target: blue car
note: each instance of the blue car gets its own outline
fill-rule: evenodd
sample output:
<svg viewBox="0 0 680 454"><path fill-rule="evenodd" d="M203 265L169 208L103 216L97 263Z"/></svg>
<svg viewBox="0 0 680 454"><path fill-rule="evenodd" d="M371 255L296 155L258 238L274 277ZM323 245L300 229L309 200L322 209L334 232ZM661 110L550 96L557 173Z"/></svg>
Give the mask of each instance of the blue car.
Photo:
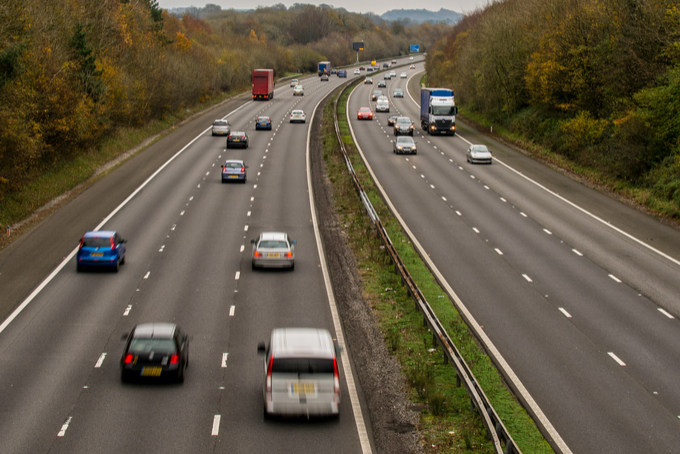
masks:
<svg viewBox="0 0 680 454"><path fill-rule="evenodd" d="M256 130L271 130L272 128L272 123L270 117L266 116L258 116L256 122Z"/></svg>
<svg viewBox="0 0 680 454"><path fill-rule="evenodd" d="M85 233L81 239L76 258L77 271L81 271L86 267L107 267L117 272L120 265L125 264L126 244L126 240L121 237L116 231L90 231Z"/></svg>

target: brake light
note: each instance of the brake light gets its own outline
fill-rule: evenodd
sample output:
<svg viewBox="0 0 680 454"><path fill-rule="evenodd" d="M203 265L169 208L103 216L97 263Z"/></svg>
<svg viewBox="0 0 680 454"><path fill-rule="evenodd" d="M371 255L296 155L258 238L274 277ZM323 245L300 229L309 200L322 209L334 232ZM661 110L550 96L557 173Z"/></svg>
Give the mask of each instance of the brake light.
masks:
<svg viewBox="0 0 680 454"><path fill-rule="evenodd" d="M253 256L257 258L258 257L260 257L261 253L260 255L259 251L255 250L257 251L254 251Z"/></svg>
<svg viewBox="0 0 680 454"><path fill-rule="evenodd" d="M112 237L110 237L111 248L112 250L116 248L115 241L114 243L114 238Z"/></svg>
<svg viewBox="0 0 680 454"><path fill-rule="evenodd" d="M124 364L131 364L133 361L133 355L128 353L125 357L124 362Z"/></svg>
<svg viewBox="0 0 680 454"><path fill-rule="evenodd" d="M79 249L83 249L82 248L84 244L84 238L81 238L79 246Z"/></svg>
<svg viewBox="0 0 680 454"><path fill-rule="evenodd" d="M240 173L244 173L245 172L245 168L246 167L242 166L240 171L242 172Z"/></svg>
<svg viewBox="0 0 680 454"><path fill-rule="evenodd" d="M286 258L292 258L292 252L288 251L290 252L286 252L285 255Z"/></svg>
<svg viewBox="0 0 680 454"><path fill-rule="evenodd" d="M172 354L170 360L170 364L174 365L179 363L179 356L176 354Z"/></svg>
<svg viewBox="0 0 680 454"><path fill-rule="evenodd" d="M273 354L270 358L267 369L266 384L266 392L269 398L271 398L272 384L272 380L273 358Z"/></svg>
<svg viewBox="0 0 680 454"><path fill-rule="evenodd" d="M339 376L336 357L333 358L334 374L334 391L336 395L336 396L340 394L340 389Z"/></svg>

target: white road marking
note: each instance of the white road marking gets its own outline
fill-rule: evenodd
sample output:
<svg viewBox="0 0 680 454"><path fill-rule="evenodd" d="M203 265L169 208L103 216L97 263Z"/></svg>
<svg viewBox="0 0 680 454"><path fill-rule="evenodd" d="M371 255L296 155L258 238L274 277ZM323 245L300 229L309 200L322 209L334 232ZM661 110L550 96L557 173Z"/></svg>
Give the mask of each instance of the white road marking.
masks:
<svg viewBox="0 0 680 454"><path fill-rule="evenodd" d="M250 217L251 215L251 211L248 211L247 213L247 217Z"/></svg>
<svg viewBox="0 0 680 454"><path fill-rule="evenodd" d="M496 248L494 249L497 254L499 255L503 255L503 252L498 248Z"/></svg>
<svg viewBox="0 0 680 454"><path fill-rule="evenodd" d="M235 276L235 280L239 280L240 278L240 271L236 271Z"/></svg>
<svg viewBox="0 0 680 454"><path fill-rule="evenodd" d="M478 228L474 227L472 228L475 233L479 234L480 232Z"/></svg>
<svg viewBox="0 0 680 454"><path fill-rule="evenodd" d="M107 353L105 352L103 353L102 353L95 364L94 368L100 368L107 355Z"/></svg>
<svg viewBox="0 0 680 454"><path fill-rule="evenodd" d="M526 218L529 216L525 213L523 212L522 212L520 212L520 215Z"/></svg>
<svg viewBox="0 0 680 454"><path fill-rule="evenodd" d="M171 231L175 231L176 227L176 224L173 224L171 228Z"/></svg>
<svg viewBox="0 0 680 454"><path fill-rule="evenodd" d="M551 235L552 235L552 232L546 228L543 228L543 230L546 234Z"/></svg>
<svg viewBox="0 0 680 454"><path fill-rule="evenodd" d="M573 250L571 251L577 255L582 257L584 255L581 252L575 249L571 249Z"/></svg>
<svg viewBox="0 0 680 454"><path fill-rule="evenodd" d="M219 428L221 416L219 415L214 415L214 419L213 422L211 435L214 436L218 436L219 434Z"/></svg>
<svg viewBox="0 0 680 454"><path fill-rule="evenodd" d="M144 279L146 279L144 280L148 279L150 275L150 271L147 271L147 272L143 278Z"/></svg>
<svg viewBox="0 0 680 454"><path fill-rule="evenodd" d="M626 365L617 355L612 352L608 352L608 355L621 366L626 366Z"/></svg>
<svg viewBox="0 0 680 454"><path fill-rule="evenodd" d="M674 319L675 317L671 314L662 308L657 308L657 310L670 319Z"/></svg>
<svg viewBox="0 0 680 454"><path fill-rule="evenodd" d="M180 216L183 216L185 214L185 210L183 210L180 212Z"/></svg>
<svg viewBox="0 0 680 454"><path fill-rule="evenodd" d="M490 190L490 187L487 185L482 186L487 190Z"/></svg>
<svg viewBox="0 0 680 454"><path fill-rule="evenodd" d="M447 201L446 197L442 196L441 199L446 202Z"/></svg>
<svg viewBox="0 0 680 454"><path fill-rule="evenodd" d="M456 210L455 212L458 216L462 216L462 213L460 211Z"/></svg>
<svg viewBox="0 0 680 454"><path fill-rule="evenodd" d="M613 280L618 283L619 283L623 282L618 278L612 274L607 275Z"/></svg>
<svg viewBox="0 0 680 454"><path fill-rule="evenodd" d="M522 274L523 278L528 282L531 283L534 281L526 274Z"/></svg>
<svg viewBox="0 0 680 454"><path fill-rule="evenodd" d="M244 232L247 232L249 228L248 224L247 226L246 224L244 227Z"/></svg>
<svg viewBox="0 0 680 454"><path fill-rule="evenodd" d="M232 317L233 317L235 313L235 305L233 305L230 307L229 316Z"/></svg>
<svg viewBox="0 0 680 454"><path fill-rule="evenodd" d="M159 252L163 252L165 247L165 245L162 245L158 251Z"/></svg>
<svg viewBox="0 0 680 454"><path fill-rule="evenodd" d="M189 201L193 201L194 197L195 196L191 196L189 199Z"/></svg>
<svg viewBox="0 0 680 454"><path fill-rule="evenodd" d="M435 189L435 186L432 184L430 184L431 189Z"/></svg>
<svg viewBox="0 0 680 454"><path fill-rule="evenodd" d="M500 200L505 203L507 203L507 201L504 197L500 197Z"/></svg>
<svg viewBox="0 0 680 454"><path fill-rule="evenodd" d="M226 352L222 354L221 368L227 368L227 366L228 352L227 354Z"/></svg>
<svg viewBox="0 0 680 454"><path fill-rule="evenodd" d="M128 316L132 308L132 305L128 305L125 310L123 314L123 316Z"/></svg>
<svg viewBox="0 0 680 454"><path fill-rule="evenodd" d="M240 246L240 251L241 253L244 252L245 246L243 245Z"/></svg>
<svg viewBox="0 0 680 454"><path fill-rule="evenodd" d="M563 307L558 307L559 311L563 313L567 318L572 318L571 314L564 309Z"/></svg>
<svg viewBox="0 0 680 454"><path fill-rule="evenodd" d="M60 430L57 435L58 437L62 437L65 436L66 431L68 428L72 419L72 416L69 416L65 423L62 425Z"/></svg>

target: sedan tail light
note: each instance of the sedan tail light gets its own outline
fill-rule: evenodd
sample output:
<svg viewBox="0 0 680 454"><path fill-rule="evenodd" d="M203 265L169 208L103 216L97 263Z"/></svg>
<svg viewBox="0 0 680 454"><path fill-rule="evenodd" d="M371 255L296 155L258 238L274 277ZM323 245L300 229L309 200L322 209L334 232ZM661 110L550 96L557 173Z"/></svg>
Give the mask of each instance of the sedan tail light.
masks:
<svg viewBox="0 0 680 454"><path fill-rule="evenodd" d="M261 256L260 252L256 250L255 250L253 254L254 257L257 258Z"/></svg>
<svg viewBox="0 0 680 454"><path fill-rule="evenodd" d="M286 258L292 258L292 252L288 251L290 252L286 252L285 255Z"/></svg>
<svg viewBox="0 0 680 454"><path fill-rule="evenodd" d="M179 363L179 356L176 354L172 354L170 360L170 364L174 365Z"/></svg>
<svg viewBox="0 0 680 454"><path fill-rule="evenodd" d="M334 392L337 397L340 393L339 373L338 372L337 362L336 358L333 358L334 374Z"/></svg>
<svg viewBox="0 0 680 454"><path fill-rule="evenodd" d="M124 362L124 364L131 364L133 361L133 355L128 353L125 357Z"/></svg>
<svg viewBox="0 0 680 454"><path fill-rule="evenodd" d="M112 250L116 248L115 241L114 243L114 239L112 236L110 239L111 248Z"/></svg>
<svg viewBox="0 0 680 454"><path fill-rule="evenodd" d="M245 172L245 168L246 167L242 166L240 172L243 173Z"/></svg>
<svg viewBox="0 0 680 454"><path fill-rule="evenodd" d="M273 358L273 354L270 358L267 369L266 382L266 392L269 399L271 398L272 384L272 380Z"/></svg>

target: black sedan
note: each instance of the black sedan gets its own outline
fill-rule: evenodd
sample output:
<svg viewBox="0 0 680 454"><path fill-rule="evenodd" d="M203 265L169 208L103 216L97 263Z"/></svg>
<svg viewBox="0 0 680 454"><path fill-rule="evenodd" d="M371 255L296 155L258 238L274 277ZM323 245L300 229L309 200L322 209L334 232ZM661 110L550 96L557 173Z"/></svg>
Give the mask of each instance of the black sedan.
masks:
<svg viewBox="0 0 680 454"><path fill-rule="evenodd" d="M227 148L248 148L248 137L246 133L242 131L232 131L227 138L226 144Z"/></svg>
<svg viewBox="0 0 680 454"><path fill-rule="evenodd" d="M125 349L121 358L121 378L123 382L135 378L170 378L183 383L185 370L189 363L188 351L189 338L178 326L172 323L145 323L136 325L129 335L123 335L127 340Z"/></svg>

